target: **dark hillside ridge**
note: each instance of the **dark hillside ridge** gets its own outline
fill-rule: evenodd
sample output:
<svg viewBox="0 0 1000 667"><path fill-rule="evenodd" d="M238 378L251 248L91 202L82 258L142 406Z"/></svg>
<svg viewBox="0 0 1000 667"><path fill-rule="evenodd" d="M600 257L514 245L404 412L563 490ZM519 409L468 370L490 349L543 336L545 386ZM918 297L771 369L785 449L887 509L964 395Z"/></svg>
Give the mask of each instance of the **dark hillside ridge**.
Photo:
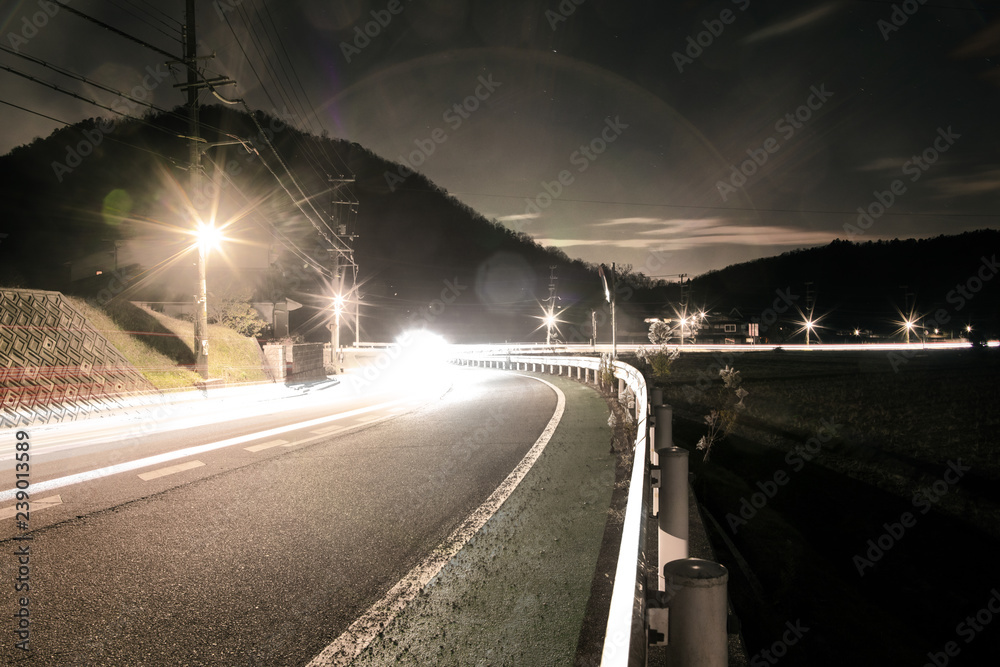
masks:
<svg viewBox="0 0 1000 667"><path fill-rule="evenodd" d="M324 340L333 289L303 257L328 265L324 241L282 188L306 192L321 217L330 214L330 179L352 174L357 178L349 190L359 203L355 252L360 269L363 340L390 340L407 327L426 326L457 342L545 341L541 317L552 265L556 267L562 341L585 342L591 338L591 310L597 310L598 341L610 342L610 320L596 266L572 259L558 249L541 247L528 236L483 217L417 173L389 186L385 174L399 174L401 168L356 143L305 134L264 113L251 115L211 105L202 109L203 137L210 143L243 139L261 158L237 144L206 149L202 199L209 200L218 192L220 221L244 208L251 211L226 233L233 238L256 238L260 268L226 274L223 262L210 262L210 299L232 286L253 290L256 301L292 298L306 306L290 315L299 332L314 340ZM166 272L142 265L113 281L113 241L141 238L179 250L191 240L177 231L192 228L184 193L187 182L186 120L180 107L175 112L109 125L99 119L83 121L0 157L0 172L7 195L0 247L0 285L56 290L88 297L112 295L133 300L190 302L193 292L193 267L185 260ZM918 310L946 307L956 320L970 318L995 324L998 300L994 283L986 281L960 308L952 289L967 282L996 251L1000 232L986 230L936 239L853 244L845 241L728 267L693 279L691 307L740 308L747 318L758 317L773 303L777 290L789 289L804 309L806 280L817 294L817 314L832 308L845 327L872 326L895 315L893 303L903 309L903 284L915 295ZM644 318L670 315L680 296L678 286L631 273L618 287L619 341L645 342ZM71 281L71 267L102 252L108 262L104 275ZM260 134L263 129L296 179L292 183Z"/></svg>

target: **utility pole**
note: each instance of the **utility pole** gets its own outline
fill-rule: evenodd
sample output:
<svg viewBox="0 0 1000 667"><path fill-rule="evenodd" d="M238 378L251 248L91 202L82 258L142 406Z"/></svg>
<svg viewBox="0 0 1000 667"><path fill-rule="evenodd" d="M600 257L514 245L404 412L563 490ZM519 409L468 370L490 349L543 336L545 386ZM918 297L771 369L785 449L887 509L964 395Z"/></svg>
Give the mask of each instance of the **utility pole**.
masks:
<svg viewBox="0 0 1000 667"><path fill-rule="evenodd" d="M334 237L343 246L329 249L336 291L335 300L339 300L333 342L335 354L339 354L339 328L340 314L346 305L353 303L354 309L354 346L358 345L360 337L358 278L358 266L354 256L353 243L357 236L356 223L359 204L350 186L355 183L355 178L341 175L336 178L329 178L331 189L331 210L330 215L334 230ZM345 290L345 279L347 271L351 271L352 277L350 290ZM347 299L346 294L351 294L351 299Z"/></svg>
<svg viewBox="0 0 1000 667"><path fill-rule="evenodd" d="M200 138L200 125L198 103L199 86L197 64L197 51L195 0L186 0L184 35L185 41L183 60L187 67L187 94L190 201L199 201L201 166L199 142ZM207 302L206 257L206 248L199 242L198 255L198 271L195 318L194 323L196 366L197 371L204 380L208 378Z"/></svg>
<svg viewBox="0 0 1000 667"><path fill-rule="evenodd" d="M612 263L611 270L611 280L610 295L611 313L612 335L612 360L617 359L616 333L617 329L616 324L616 310L615 305L616 297L615 293L616 285L616 267L615 263Z"/></svg>
<svg viewBox="0 0 1000 667"><path fill-rule="evenodd" d="M910 332L914 325L913 318L913 310L915 305L913 292L908 291L908 285L901 285L900 287L904 292L904 315L905 343L910 344Z"/></svg>
<svg viewBox="0 0 1000 667"><path fill-rule="evenodd" d="M810 337L813 319L814 305L815 294L812 287L813 283L811 280L804 283L806 288L806 320L805 324L806 334L806 345L810 345Z"/></svg>
<svg viewBox="0 0 1000 667"><path fill-rule="evenodd" d="M202 82L198 67L195 0L186 0L185 13L185 23L183 27L184 53L180 62L188 69L186 83L174 86L187 92L188 128L189 170L189 198L192 204L200 200L202 146L205 142L200 135L199 105L198 96L201 89L235 82L225 77ZM209 248L202 242L199 243L197 292L195 296L194 341L196 360L196 369L203 379L208 379L208 359L209 349L207 317L207 255ZM195 221L196 226L203 224L200 219Z"/></svg>
<svg viewBox="0 0 1000 667"><path fill-rule="evenodd" d="M556 296L556 271L557 267L553 265L550 269L549 297L545 301L549 302L545 320L546 328L546 346L551 345L551 339L552 329L555 321L554 304L560 298Z"/></svg>
<svg viewBox="0 0 1000 667"><path fill-rule="evenodd" d="M685 282L684 280L688 274L679 274L680 280L680 297L681 311L680 334L680 345L683 346L684 342L684 328L687 322L687 302L688 296L685 292Z"/></svg>
<svg viewBox="0 0 1000 667"><path fill-rule="evenodd" d="M615 264L612 263L609 276L604 264L599 265L599 273L605 292L606 300L610 305L612 333L612 358L616 358L616 328L615 305ZM595 342L596 340L596 325L595 327Z"/></svg>

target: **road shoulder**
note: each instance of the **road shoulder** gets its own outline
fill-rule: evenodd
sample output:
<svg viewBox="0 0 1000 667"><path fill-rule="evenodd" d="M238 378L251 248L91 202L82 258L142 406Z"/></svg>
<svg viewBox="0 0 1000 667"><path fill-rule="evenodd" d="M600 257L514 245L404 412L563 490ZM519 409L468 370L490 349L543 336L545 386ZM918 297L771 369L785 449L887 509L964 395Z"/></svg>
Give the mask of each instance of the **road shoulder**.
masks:
<svg viewBox="0 0 1000 667"><path fill-rule="evenodd" d="M566 410L561 422L533 468L492 518L352 664L519 665L527 664L572 665L603 537L614 482L615 458L609 451L608 408L603 398L592 388L566 378L544 376L566 394Z"/></svg>

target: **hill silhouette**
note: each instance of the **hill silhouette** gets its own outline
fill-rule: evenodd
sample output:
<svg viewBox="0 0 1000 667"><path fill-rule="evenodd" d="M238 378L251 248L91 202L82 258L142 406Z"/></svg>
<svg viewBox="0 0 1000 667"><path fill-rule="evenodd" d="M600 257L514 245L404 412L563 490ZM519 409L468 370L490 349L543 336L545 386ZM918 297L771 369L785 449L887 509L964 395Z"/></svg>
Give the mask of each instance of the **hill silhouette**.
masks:
<svg viewBox="0 0 1000 667"><path fill-rule="evenodd" d="M1000 280L997 275L996 253L1000 246L1000 231L987 229L927 239L883 240L858 243L838 240L821 247L804 249L726 267L697 277L691 283L692 302L724 310L738 308L746 317L769 322L768 312L776 300L791 303L787 314L778 318L779 322L801 320L797 308L806 313L808 295L814 299L814 316L822 316L828 331L866 329L886 336L899 327L895 322L910 313L932 328L957 332L969 323L977 330L997 335L1000 300Z"/></svg>
<svg viewBox="0 0 1000 667"><path fill-rule="evenodd" d="M597 267L571 258L476 212L418 173L411 173L354 142L306 134L265 113L250 114L212 105L201 110L205 179L192 199L206 210L217 207L217 220L234 220L226 235L233 240L210 265L210 298L239 290L262 302L291 298L306 306L292 313L294 326L309 339L324 340L335 287L315 266L329 266L328 246L312 222L329 218L333 197L358 201L355 249L361 287L362 340L390 340L410 326L427 326L458 342L544 341L546 335L540 319L548 292L550 268L556 266L560 340L585 341L591 337L591 311L596 311L599 341L610 341L610 320ZM56 131L0 158L0 173L7 192L0 248L0 284L62 291L98 300L118 299L190 303L195 272L186 234L194 225L187 195L187 122L180 107L174 112L114 123L94 118ZM805 309L806 281L816 296L816 313L831 311L828 322L837 326L878 328L905 308L905 293L912 293L917 311L946 308L956 322L973 319L996 330L997 290L988 280L960 306L951 291L970 280L996 250L999 232L989 230L936 239L856 243L844 241L732 266L692 279L689 307L739 308L748 320L765 313L779 289L791 291ZM669 315L680 300L679 285L656 281L623 267L617 291L620 341L645 342L645 318ZM142 260L114 275L112 255L115 241L159 250L174 261ZM237 251L256 258L251 266L229 267L224 256ZM334 193L330 180L351 175L356 181ZM83 271L96 257L104 274Z"/></svg>

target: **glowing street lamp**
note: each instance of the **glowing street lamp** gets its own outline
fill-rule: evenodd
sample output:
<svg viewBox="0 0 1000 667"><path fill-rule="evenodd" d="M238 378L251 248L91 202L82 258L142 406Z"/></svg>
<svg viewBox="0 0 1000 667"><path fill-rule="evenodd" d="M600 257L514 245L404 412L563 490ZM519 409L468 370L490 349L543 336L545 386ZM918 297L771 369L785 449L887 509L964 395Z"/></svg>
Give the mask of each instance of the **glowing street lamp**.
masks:
<svg viewBox="0 0 1000 667"><path fill-rule="evenodd" d="M546 345L551 345L551 338L552 330L555 325L557 320L550 307L543 319L543 321L546 327Z"/></svg>
<svg viewBox="0 0 1000 667"><path fill-rule="evenodd" d="M209 350L207 314L207 255L213 249L218 249L224 238L221 230L216 228L213 224L199 221L194 234L199 253L198 270L198 292L196 304L195 335L196 369L203 379L208 379L208 358Z"/></svg>
<svg viewBox="0 0 1000 667"><path fill-rule="evenodd" d="M913 320L907 319L904 323L905 328L906 342L908 345L910 342L910 333L913 329L915 324Z"/></svg>
<svg viewBox="0 0 1000 667"><path fill-rule="evenodd" d="M333 305L335 320L331 328L331 344L333 356L333 365L335 369L339 369L340 357L340 330L341 316L344 310L345 304L345 300L343 295L338 293L334 296Z"/></svg>
<svg viewBox="0 0 1000 667"><path fill-rule="evenodd" d="M806 345L810 345L810 335L815 325L815 323L811 320L807 320L804 322L806 334Z"/></svg>

